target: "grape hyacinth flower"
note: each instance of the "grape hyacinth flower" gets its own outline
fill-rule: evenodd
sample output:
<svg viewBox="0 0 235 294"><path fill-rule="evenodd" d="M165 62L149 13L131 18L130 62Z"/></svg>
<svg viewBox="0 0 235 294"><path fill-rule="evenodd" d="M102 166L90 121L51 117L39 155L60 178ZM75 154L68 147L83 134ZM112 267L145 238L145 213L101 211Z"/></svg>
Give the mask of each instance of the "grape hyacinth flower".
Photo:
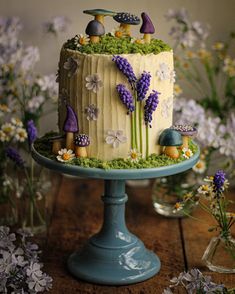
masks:
<svg viewBox="0 0 235 294"><path fill-rule="evenodd" d="M16 165L17 166L21 168L25 167L24 166L24 161L21 157L17 150L16 149L12 147L8 147L6 150L6 156L13 161Z"/></svg>
<svg viewBox="0 0 235 294"><path fill-rule="evenodd" d="M223 187L226 180L226 176L224 171L220 170L218 170L215 174L213 180L214 190L218 196L219 193L220 195L222 191L223 193Z"/></svg>
<svg viewBox="0 0 235 294"><path fill-rule="evenodd" d="M34 120L30 120L27 122L27 126L26 128L28 136L28 141L30 146L36 139L37 137L37 129L33 121Z"/></svg>
<svg viewBox="0 0 235 294"><path fill-rule="evenodd" d="M133 69L131 65L126 58L124 58L120 56L117 55L113 57L112 61L114 61L119 70L127 77L128 81L132 87L133 88L134 88L134 84L137 80L137 79L134 73Z"/></svg>
<svg viewBox="0 0 235 294"><path fill-rule="evenodd" d="M140 101L141 101L146 98L145 97L150 85L150 82L151 76L149 72L146 72L144 71L141 76L139 80L137 82L136 86L137 96L137 100Z"/></svg>
<svg viewBox="0 0 235 294"><path fill-rule="evenodd" d="M127 114L134 111L135 109L134 103L132 95L129 90L124 86L126 85L118 84L116 87L117 91L122 102L125 105L128 110Z"/></svg>
<svg viewBox="0 0 235 294"><path fill-rule="evenodd" d="M144 119L147 126L149 125L151 128L152 116L153 112L155 111L158 105L159 101L158 97L160 93L154 90L153 91L149 96L146 101L146 103L144 107Z"/></svg>

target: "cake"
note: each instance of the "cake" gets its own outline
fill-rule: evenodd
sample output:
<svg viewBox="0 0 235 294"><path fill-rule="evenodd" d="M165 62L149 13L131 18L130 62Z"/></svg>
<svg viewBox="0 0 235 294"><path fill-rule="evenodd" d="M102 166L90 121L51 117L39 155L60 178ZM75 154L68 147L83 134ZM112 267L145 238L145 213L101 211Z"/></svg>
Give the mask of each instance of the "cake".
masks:
<svg viewBox="0 0 235 294"><path fill-rule="evenodd" d="M85 156L105 161L119 158L138 157L146 158L152 154L160 154L159 137L162 131L172 126L174 69L173 64L173 53L170 47L162 41L150 37L155 31L152 22L146 13L141 13L142 23L140 30L142 37L136 39L131 36L130 25L140 25L140 18L129 13L120 13L99 9L84 11L95 18L89 22L86 29L87 36L77 35L65 43L61 49L58 74L59 88L59 120L58 124L61 133L66 132L70 134L70 138L75 139L75 146L65 146L73 149L80 145L86 148ZM114 25L120 25L113 33L105 33L104 16L114 17ZM71 112L78 124L74 127L70 133L69 129L71 122L67 120ZM77 133L84 137L78 138Z"/></svg>

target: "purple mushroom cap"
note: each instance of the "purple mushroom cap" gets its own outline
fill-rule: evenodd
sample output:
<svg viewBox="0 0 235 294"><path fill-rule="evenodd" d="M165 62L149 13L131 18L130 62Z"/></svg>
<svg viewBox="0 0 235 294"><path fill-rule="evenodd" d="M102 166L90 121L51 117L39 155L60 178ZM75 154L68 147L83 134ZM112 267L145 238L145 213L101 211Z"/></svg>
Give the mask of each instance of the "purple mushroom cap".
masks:
<svg viewBox="0 0 235 294"><path fill-rule="evenodd" d="M180 125L174 125L170 128L173 129L179 132L181 135L186 136L193 136L197 134L197 129L194 127L190 125L182 125L178 124Z"/></svg>
<svg viewBox="0 0 235 294"><path fill-rule="evenodd" d="M85 147L89 145L90 145L90 141L89 137L85 134L80 134L76 136L75 137L74 142L75 146L81 147Z"/></svg>
<svg viewBox="0 0 235 294"><path fill-rule="evenodd" d="M66 105L67 109L67 115L64 124L63 128L64 132L70 132L74 133L79 131L78 128L78 119L76 114L73 109L70 105Z"/></svg>
<svg viewBox="0 0 235 294"><path fill-rule="evenodd" d="M153 24L149 16L144 12L141 14L142 20L143 22L141 27L140 29L140 33L147 34L153 34L155 33L155 29Z"/></svg>

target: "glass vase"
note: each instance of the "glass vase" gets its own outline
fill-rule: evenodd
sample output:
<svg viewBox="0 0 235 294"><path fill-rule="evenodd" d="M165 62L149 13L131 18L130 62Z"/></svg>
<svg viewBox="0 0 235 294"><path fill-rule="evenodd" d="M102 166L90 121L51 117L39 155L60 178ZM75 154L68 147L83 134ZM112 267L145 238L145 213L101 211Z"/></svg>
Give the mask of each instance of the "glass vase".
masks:
<svg viewBox="0 0 235 294"><path fill-rule="evenodd" d="M192 211L195 206L196 205L189 200L187 204L184 208L184 210L175 210L175 203L182 201L184 195L192 191L193 187L197 184L197 179L191 171L180 174L156 179L153 184L152 195L153 204L155 211L159 214L164 216L169 217L177 218L184 217Z"/></svg>
<svg viewBox="0 0 235 294"><path fill-rule="evenodd" d="M202 259L203 261L210 270L213 271L220 273L235 273L235 239L231 236L230 232L229 234L221 234L217 237L213 237L210 242L203 255Z"/></svg>

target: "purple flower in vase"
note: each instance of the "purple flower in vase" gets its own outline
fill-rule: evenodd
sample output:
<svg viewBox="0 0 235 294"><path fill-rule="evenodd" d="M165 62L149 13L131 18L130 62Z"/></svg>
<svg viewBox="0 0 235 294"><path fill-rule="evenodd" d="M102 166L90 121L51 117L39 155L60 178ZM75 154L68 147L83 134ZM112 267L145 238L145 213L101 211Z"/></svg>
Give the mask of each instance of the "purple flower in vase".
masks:
<svg viewBox="0 0 235 294"><path fill-rule="evenodd" d="M160 93L154 90L153 91L149 96L146 101L146 103L144 107L144 119L147 126L148 124L151 128L152 116L153 112L155 111L158 105L159 101L158 97Z"/></svg>
<svg viewBox="0 0 235 294"><path fill-rule="evenodd" d="M12 147L8 147L6 150L6 156L13 161L16 165L17 166L21 168L25 167L24 166L24 161L17 150L16 149Z"/></svg>
<svg viewBox="0 0 235 294"><path fill-rule="evenodd" d="M135 109L134 103L132 95L129 90L124 86L126 85L118 84L116 87L117 91L119 95L120 99L124 105L125 105L128 110L127 114L134 111Z"/></svg>
<svg viewBox="0 0 235 294"><path fill-rule="evenodd" d="M131 65L126 58L124 58L120 56L117 55L113 57L112 61L114 61L118 69L127 77L128 81L131 85L133 87L134 87L134 83L138 80L137 79L134 73L133 69Z"/></svg>
<svg viewBox="0 0 235 294"><path fill-rule="evenodd" d="M150 73L144 71L141 76L140 78L137 82L136 86L137 94L137 100L139 101L143 101L141 100L145 99L146 94L149 89L151 77Z"/></svg>
<svg viewBox="0 0 235 294"><path fill-rule="evenodd" d="M27 129L28 139L29 145L31 145L36 140L37 136L37 129L33 121L34 120L30 120L27 122L26 131Z"/></svg>
<svg viewBox="0 0 235 294"><path fill-rule="evenodd" d="M224 171L220 170L218 170L215 174L213 180L214 188L216 193L221 193L223 190L223 186L226 180L226 175Z"/></svg>

